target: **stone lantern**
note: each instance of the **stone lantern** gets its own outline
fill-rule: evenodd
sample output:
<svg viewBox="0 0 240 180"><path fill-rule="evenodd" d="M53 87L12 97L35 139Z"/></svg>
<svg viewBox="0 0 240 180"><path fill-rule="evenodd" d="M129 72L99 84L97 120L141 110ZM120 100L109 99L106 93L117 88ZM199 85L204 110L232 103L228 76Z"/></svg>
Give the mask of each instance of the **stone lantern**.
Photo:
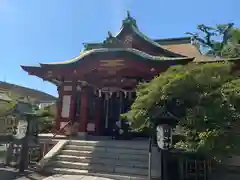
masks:
<svg viewBox="0 0 240 180"><path fill-rule="evenodd" d="M17 103L13 112L18 120L18 123L15 134L13 136L13 140L8 149L6 160L6 165L8 165L11 161L14 155L13 153L19 150L17 149L13 150L21 145L20 146L20 151L19 155L16 154L17 163L19 171L19 172L23 172L27 166L28 164L28 160L29 148L38 144L38 124L35 118L33 117L36 117L36 113L33 111L32 107L29 103L23 102L22 103L21 101Z"/></svg>
<svg viewBox="0 0 240 180"><path fill-rule="evenodd" d="M163 150L167 150L171 148L172 144L172 127L170 125L166 124L159 124L158 126L157 124L156 131L156 139L158 147L159 148Z"/></svg>
<svg viewBox="0 0 240 180"><path fill-rule="evenodd" d="M154 161L158 161L158 167L156 171L163 180L167 179L167 167L168 167L167 163L169 154L172 147L172 130L175 126L177 122L176 119L172 118L169 114L165 113L167 114L162 114L158 116L159 117L153 120L155 123L155 131L153 135L154 140L155 142L155 146L157 146L158 150L158 154L157 152L154 159L157 159Z"/></svg>

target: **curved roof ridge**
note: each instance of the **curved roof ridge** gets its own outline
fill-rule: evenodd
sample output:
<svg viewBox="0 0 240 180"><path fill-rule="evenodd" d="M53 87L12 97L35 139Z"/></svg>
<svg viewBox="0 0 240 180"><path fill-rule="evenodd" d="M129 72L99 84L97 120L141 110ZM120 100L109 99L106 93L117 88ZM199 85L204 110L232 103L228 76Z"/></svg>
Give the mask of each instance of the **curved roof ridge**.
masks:
<svg viewBox="0 0 240 180"><path fill-rule="evenodd" d="M66 61L60 62L46 63L42 63L39 65L43 66L48 65L66 64L70 64L75 63L85 57L93 53L110 52L117 52L121 51L130 52L134 54L150 60L179 60L188 59L192 59L195 57L168 57L158 56L154 56L142 51L136 49L130 48L100 48L98 49L94 49L83 52L82 54L76 57Z"/></svg>
<svg viewBox="0 0 240 180"><path fill-rule="evenodd" d="M169 50L168 50L155 41L150 38L143 33L139 30L133 26L130 27L134 30L135 33L142 37L142 38L155 46L160 48L164 50L165 52L172 53L181 57L187 57L181 54L175 53L177 52L173 52Z"/></svg>
<svg viewBox="0 0 240 180"><path fill-rule="evenodd" d="M142 32L140 31L138 27L131 23L123 23L123 24L119 32L116 33L113 37L117 38L122 32L124 28L124 25L130 25L130 26L135 33L139 36L141 37L146 41L157 47L162 49L165 52L170 53L177 56L182 57L186 57L186 56L169 50L164 47L154 40L150 38ZM94 44L98 45L98 44L102 46L103 43L89 43L90 44ZM87 50L86 46L87 48L88 43L84 43L83 44Z"/></svg>

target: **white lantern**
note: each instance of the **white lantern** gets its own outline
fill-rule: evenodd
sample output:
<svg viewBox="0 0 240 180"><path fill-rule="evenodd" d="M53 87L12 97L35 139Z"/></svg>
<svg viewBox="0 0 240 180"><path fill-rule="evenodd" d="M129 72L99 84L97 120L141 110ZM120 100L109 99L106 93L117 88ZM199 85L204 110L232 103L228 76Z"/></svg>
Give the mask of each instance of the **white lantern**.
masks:
<svg viewBox="0 0 240 180"><path fill-rule="evenodd" d="M15 137L17 139L23 139L26 135L27 131L28 121L24 119L20 119L18 123L17 131Z"/></svg>
<svg viewBox="0 0 240 180"><path fill-rule="evenodd" d="M172 144L172 129L169 125L165 124L161 124L157 126L156 131L157 143L159 148L165 150L170 148Z"/></svg>

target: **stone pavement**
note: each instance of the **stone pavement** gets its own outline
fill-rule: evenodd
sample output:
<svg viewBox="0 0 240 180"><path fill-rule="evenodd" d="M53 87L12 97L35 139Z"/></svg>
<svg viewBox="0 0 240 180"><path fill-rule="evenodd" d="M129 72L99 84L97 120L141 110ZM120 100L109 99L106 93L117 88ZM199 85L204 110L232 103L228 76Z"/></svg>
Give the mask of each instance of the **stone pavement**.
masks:
<svg viewBox="0 0 240 180"><path fill-rule="evenodd" d="M40 174L32 171L26 171L24 174L20 175L16 169L12 168L6 168L2 166L4 165L0 164L0 179L3 180L42 180L47 177L49 176L47 175Z"/></svg>
<svg viewBox="0 0 240 180"><path fill-rule="evenodd" d="M55 176L48 177L42 180L114 180L112 179L100 177L91 176L77 175L53 175Z"/></svg>

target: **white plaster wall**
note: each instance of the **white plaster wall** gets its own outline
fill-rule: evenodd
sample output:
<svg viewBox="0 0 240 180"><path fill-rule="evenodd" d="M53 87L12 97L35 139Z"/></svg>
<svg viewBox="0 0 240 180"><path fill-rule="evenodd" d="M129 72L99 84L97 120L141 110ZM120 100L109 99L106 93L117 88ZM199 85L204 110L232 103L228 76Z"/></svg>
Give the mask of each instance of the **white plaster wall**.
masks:
<svg viewBox="0 0 240 180"><path fill-rule="evenodd" d="M64 95L62 99L62 106L61 117L64 118L68 118L70 113L70 109L71 99L71 95Z"/></svg>

